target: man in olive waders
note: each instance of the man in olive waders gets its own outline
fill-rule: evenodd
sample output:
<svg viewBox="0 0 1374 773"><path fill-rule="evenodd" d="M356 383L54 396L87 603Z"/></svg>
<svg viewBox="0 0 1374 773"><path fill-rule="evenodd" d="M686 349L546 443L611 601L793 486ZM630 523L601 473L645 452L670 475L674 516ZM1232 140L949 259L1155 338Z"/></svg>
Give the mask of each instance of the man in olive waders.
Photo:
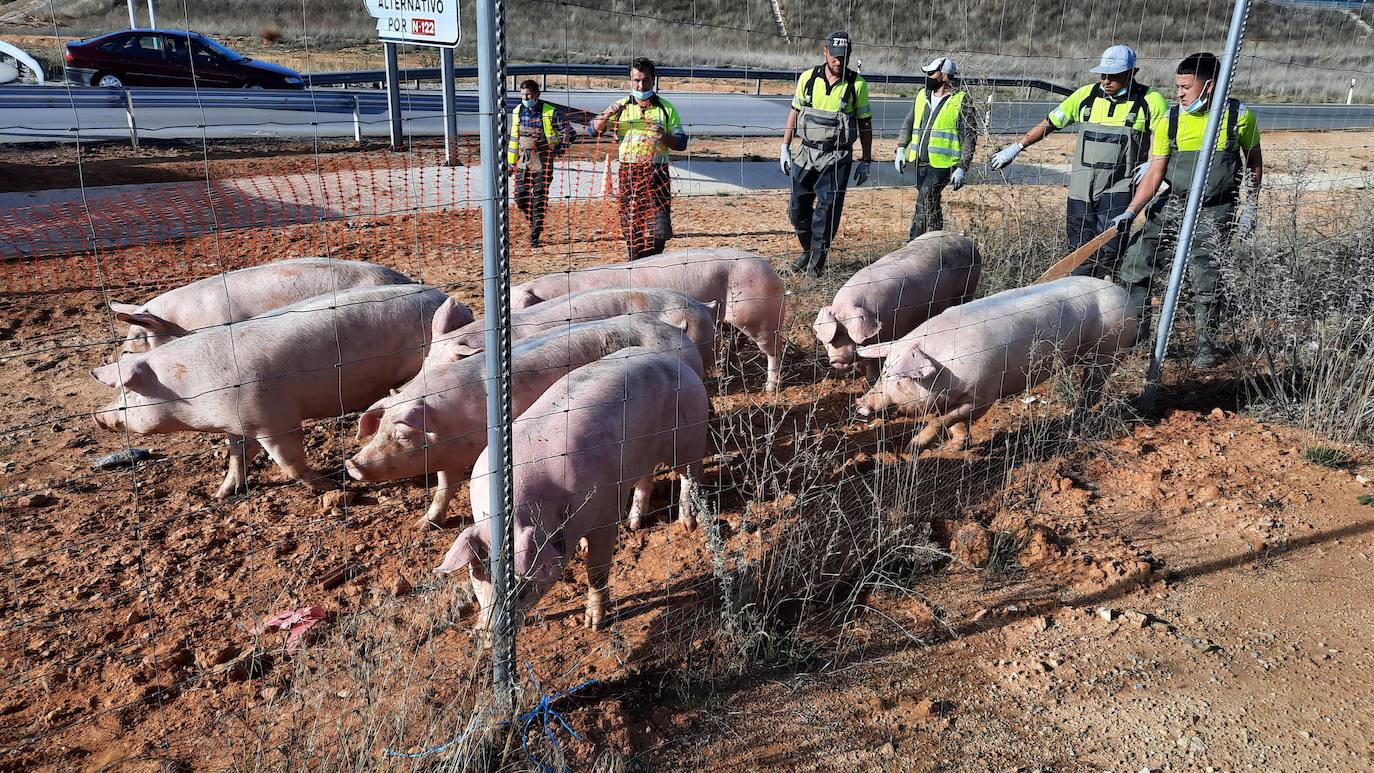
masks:
<svg viewBox="0 0 1374 773"><path fill-rule="evenodd" d="M573 138L574 132L563 110L541 99L539 85L535 80L527 80L520 84L523 100L513 109L507 158L510 170L515 177L514 199L518 207L529 219L529 244L533 247L540 247L543 227L553 169L553 161L564 152Z"/></svg>
<svg viewBox="0 0 1374 773"><path fill-rule="evenodd" d="M1216 338L1221 304L1217 252L1226 248L1238 226L1243 235L1254 228L1263 167L1258 126L1251 110L1230 98L1222 105L1211 103L1220 67L1218 60L1212 53L1195 53L1178 65L1175 81L1178 100L1154 132L1150 165L1129 207L1113 220L1119 232L1126 232L1139 212L1146 211L1147 221L1138 239L1130 248L1120 270L1119 281L1127 289L1141 319L1139 340L1149 345L1151 280L1158 269L1171 266L1187 199L1204 142L1209 112L1224 110L1218 138L1211 157L1193 237L1187 257L1194 302L1193 310L1198 342L1193 368L1211 368L1222 362ZM1248 177L1246 204L1236 219L1243 175ZM1169 183L1169 190L1151 202L1162 181Z"/></svg>
<svg viewBox="0 0 1374 773"><path fill-rule="evenodd" d="M827 37L824 45L825 63L804 72L799 77L780 150L780 167L791 179L789 217L803 250L791 267L794 272L805 272L814 279L823 273L833 238L838 228L851 171L858 186L869 178L872 155L872 124L867 81L847 66L851 51L849 33L837 30ZM855 165L852 148L856 138L861 142L862 156ZM793 157L791 143L794 135L800 137L801 146Z"/></svg>
<svg viewBox="0 0 1374 773"><path fill-rule="evenodd" d="M1126 45L1114 45L1104 50L1099 64L1089 71L1098 75L1098 82L1078 88L1025 135L996 154L989 165L996 171L1009 165L1018 153L1055 131L1080 123L1070 171L1067 207L1067 238L1073 248L1081 246L1108 229L1113 220L1125 210L1146 170L1152 133L1167 112L1168 104L1161 93L1137 81L1136 52ZM1115 272L1128 244L1126 238L1114 238L1073 273L1101 277Z"/></svg>

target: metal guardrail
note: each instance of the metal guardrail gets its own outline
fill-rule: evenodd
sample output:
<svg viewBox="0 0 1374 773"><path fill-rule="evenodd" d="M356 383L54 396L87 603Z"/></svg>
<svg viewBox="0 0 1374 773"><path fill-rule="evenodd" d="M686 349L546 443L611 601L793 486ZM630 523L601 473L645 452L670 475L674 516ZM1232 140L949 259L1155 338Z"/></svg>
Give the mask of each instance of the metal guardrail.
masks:
<svg viewBox="0 0 1374 773"><path fill-rule="evenodd" d="M658 67L659 78L680 78L724 79L748 81L796 81L799 70L714 67ZM624 78L627 72L625 65L568 64L543 63L509 65L506 72L512 77L554 75ZM1069 95L1073 90L1039 79L991 76L962 78L961 82L966 85L1025 88L1040 90L1059 95ZM385 80L385 70L361 70L305 74L306 83L313 86L379 83ZM877 73L863 75L870 84L920 84L924 82L924 74L892 74ZM440 77L440 68L411 68L399 70L399 80L437 81ZM457 79L476 79L477 67L455 67L454 74Z"/></svg>
<svg viewBox="0 0 1374 773"><path fill-rule="evenodd" d="M152 107L291 110L324 113L352 113L355 109L364 114L386 113L386 93L364 93L321 90L244 91L228 89L202 89L155 87L120 89L80 86L0 86L0 110L35 108L60 109L122 109L126 107L126 93L139 108ZM440 110L443 98L437 93L402 92L401 102L403 109ZM475 96L458 95L459 111L475 112L477 100Z"/></svg>

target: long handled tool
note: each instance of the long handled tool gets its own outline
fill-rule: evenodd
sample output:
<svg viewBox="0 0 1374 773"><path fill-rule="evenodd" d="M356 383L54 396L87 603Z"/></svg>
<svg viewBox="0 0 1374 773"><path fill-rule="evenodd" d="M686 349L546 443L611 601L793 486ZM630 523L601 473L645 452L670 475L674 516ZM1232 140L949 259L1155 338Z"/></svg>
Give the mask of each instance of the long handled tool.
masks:
<svg viewBox="0 0 1374 773"><path fill-rule="evenodd" d="M1110 228L1071 252L1050 266L1033 284L1044 283L1068 276L1084 262L1101 248L1117 234L1116 228ZM1127 238L1129 234L1122 234L1122 238Z"/></svg>

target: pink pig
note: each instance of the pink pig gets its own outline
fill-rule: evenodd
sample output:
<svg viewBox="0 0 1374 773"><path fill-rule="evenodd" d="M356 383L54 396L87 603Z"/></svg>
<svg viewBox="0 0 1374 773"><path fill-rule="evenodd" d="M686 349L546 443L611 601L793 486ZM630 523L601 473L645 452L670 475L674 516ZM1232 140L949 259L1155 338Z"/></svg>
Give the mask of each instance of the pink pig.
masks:
<svg viewBox="0 0 1374 773"><path fill-rule="evenodd" d="M857 345L895 341L947 307L972 300L982 270L975 246L969 239L951 232L936 231L923 234L897 250L860 269L836 294L830 305L820 309L813 327L816 337L825 346L832 368L843 369L855 364ZM870 380L877 376L880 362L865 359L866 374Z"/></svg>
<svg viewBox="0 0 1374 773"><path fill-rule="evenodd" d="M717 323L727 323L747 335L768 358L766 390L775 392L781 381L782 329L785 310L785 295L781 279L766 259L743 251L729 248L695 248L669 252L627 263L599 266L545 276L513 287L511 293L511 309L519 309L581 290L603 287L639 288L658 287L676 290L705 303L716 302Z"/></svg>
<svg viewBox="0 0 1374 773"><path fill-rule="evenodd" d="M702 303L680 292L657 288L635 290L613 288L581 291L513 311L511 318L512 341L519 341L573 324L630 315L637 319L658 320L683 330L697 343L704 364L714 363L715 326L714 317L715 303ZM426 360L426 366L440 362L453 361L482 352L485 348L486 325L484 320L478 320L449 335L436 339Z"/></svg>
<svg viewBox="0 0 1374 773"><path fill-rule="evenodd" d="M859 347L858 354L865 358L886 357L879 382L857 400L859 414L866 416L894 405L911 414L934 417L910 444L915 454L930 446L945 428L951 429L955 443L967 444L972 422L988 411L1000 397L1016 394L1047 379L1060 366L1085 366L1086 394L1091 396L1110 375L1115 353L1134 344L1137 322L1129 309L1126 291L1113 283L1089 277L1069 277L1052 282L1013 289L945 310L896 342Z"/></svg>
<svg viewBox="0 0 1374 773"><path fill-rule="evenodd" d="M581 539L586 539L589 592L584 623L595 630L602 627L607 616L609 574L624 504L631 489L634 497L628 516L629 528L638 528L651 492L655 470L660 463L682 474L679 508L680 518L688 529L696 527L690 504L692 487L699 479L707 442L707 393L696 372L673 356L637 347L624 349L600 361L576 369L552 386L515 424L513 441L514 543L519 611L532 607L562 574L565 562ZM461 533L436 571L448 574L466 566L480 607L478 629L489 627L493 592L487 571L490 537L487 451L477 460L470 492L475 523Z"/></svg>
<svg viewBox="0 0 1374 773"><path fill-rule="evenodd" d="M129 324L121 353L139 353L148 351L196 330L244 320L293 303L350 287L411 284L413 280L389 268L366 262L310 257L275 262L216 275L170 290L139 305L111 301L109 306L115 313L115 319Z"/></svg>
<svg viewBox="0 0 1374 773"><path fill-rule="evenodd" d="M226 433L231 444L228 471L215 496L223 498L246 486L246 468L263 448L292 478L322 490L330 485L308 465L304 454L302 422L362 408L418 372L428 342L432 316L437 328L454 328L472 318L468 309L435 289L413 284L355 288L333 292L246 320L178 338L147 353L131 354L91 371L94 378L121 394L93 416L103 429L144 434L198 431Z"/></svg>
<svg viewBox="0 0 1374 773"><path fill-rule="evenodd" d="M359 418L358 438L369 440L345 465L351 477L361 481L393 480L436 473L437 483L430 506L420 524L432 524L442 519L456 491L456 481L467 475L487 442L486 373L484 358L471 357L455 362L427 362L422 372L397 392L375 404ZM519 342L512 347L512 409L517 418L567 372L627 347L643 347L677 357L700 378L703 368L696 344L680 328L641 316L621 316L616 318L564 326Z"/></svg>

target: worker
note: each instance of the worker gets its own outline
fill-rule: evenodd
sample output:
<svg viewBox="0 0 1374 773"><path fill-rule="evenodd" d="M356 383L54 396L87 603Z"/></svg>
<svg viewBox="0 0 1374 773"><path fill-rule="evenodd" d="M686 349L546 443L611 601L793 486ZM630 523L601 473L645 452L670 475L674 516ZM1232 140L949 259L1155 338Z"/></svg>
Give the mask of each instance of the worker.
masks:
<svg viewBox="0 0 1374 773"><path fill-rule="evenodd" d="M1129 206L1112 221L1118 232L1126 233L1139 213L1146 211L1147 222L1121 265L1119 278L1141 318L1139 341L1149 339L1151 279L1158 269L1171 266L1189 192L1202 147L1210 111L1223 111L1220 129L1205 179L1200 208L1187 257L1194 302L1194 321L1197 331L1197 352L1192 364L1196 369L1220 365L1222 354L1216 339L1221 304L1217 252L1226 248L1237 226L1244 235L1254 228L1263 169L1260 134L1253 112L1234 99L1214 105L1213 94L1220 70L1217 57L1208 52L1189 55L1178 66L1175 81L1178 104L1170 108L1154 133L1149 167ZM1245 205L1236 218L1244 174L1247 191ZM1162 182L1168 181L1169 189L1151 203Z"/></svg>
<svg viewBox="0 0 1374 773"><path fill-rule="evenodd" d="M515 201L519 209L529 219L529 244L533 247L540 247L543 226L553 169L553 160L564 153L575 135L563 109L542 100L538 83L531 79L520 83L522 100L512 111L510 137L507 156L508 168L515 177Z"/></svg>
<svg viewBox="0 0 1374 773"><path fill-rule="evenodd" d="M893 165L900 176L908 164L916 164L917 197L908 238L914 239L927 231L944 229L941 199L943 191L948 184L956 191L962 188L975 151L979 124L975 106L965 90L955 88L953 80L959 69L952 57L940 56L922 68L926 75L925 83L916 95L911 109L905 117Z"/></svg>
<svg viewBox="0 0 1374 773"><path fill-rule="evenodd" d="M863 185L869 177L872 157L872 117L866 80L847 67L852 48L848 32L836 31L827 36L823 46L825 63L800 74L780 149L780 166L791 182L789 217L803 250L792 266L795 272L805 271L812 279L821 277L833 239L838 227L851 171L856 184ZM853 161L853 145L857 135L863 151L857 165ZM801 144L794 160L790 147L794 135L800 136Z"/></svg>
<svg viewBox="0 0 1374 773"><path fill-rule="evenodd" d="M1137 81L1136 52L1127 45L1114 45L1103 51L1099 64L1089 71L1098 75L1098 82L1077 89L1020 139L996 153L990 165L995 170L1006 168L1019 153L1057 130L1081 123L1071 163L1067 207L1067 239L1075 249L1107 230L1110 223L1123 212L1148 165L1149 147L1152 135L1169 107L1162 93ZM1080 265L1075 274L1103 277L1115 272L1126 249L1126 239L1118 235Z"/></svg>
<svg viewBox="0 0 1374 773"><path fill-rule="evenodd" d="M630 65L629 95L616 101L589 123L588 130L593 137L610 130L619 136L619 209L621 226L631 260L661 253L672 236L671 207L670 151L684 151L689 143L678 112L671 103L656 93L656 64L648 58L637 58Z"/></svg>

